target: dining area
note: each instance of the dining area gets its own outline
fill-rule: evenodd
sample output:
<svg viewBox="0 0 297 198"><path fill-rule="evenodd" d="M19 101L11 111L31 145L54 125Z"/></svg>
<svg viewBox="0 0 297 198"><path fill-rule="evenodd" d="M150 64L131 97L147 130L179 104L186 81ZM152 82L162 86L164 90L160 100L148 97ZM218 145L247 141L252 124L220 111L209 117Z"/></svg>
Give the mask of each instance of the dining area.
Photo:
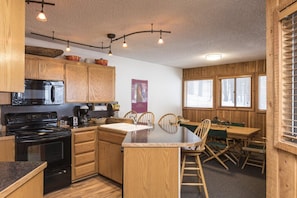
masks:
<svg viewBox="0 0 297 198"><path fill-rule="evenodd" d="M203 197L265 197L265 188L266 146L265 138L261 137L260 128L246 127L243 123L217 122L213 118L210 122L204 148L186 149L182 149L181 155L182 155L181 179L182 187L182 195L185 197L193 197L194 186L198 186L197 193ZM206 127L203 124L207 118L200 122L192 122L188 120L182 120L179 125L189 129L199 136L201 129ZM187 159L189 156L197 158ZM196 174L196 171L200 171L200 174Z"/></svg>
<svg viewBox="0 0 297 198"><path fill-rule="evenodd" d="M208 157L202 162L205 163L213 159L217 160L227 171L230 168L226 165L225 161L231 161L235 165L239 166L243 169L247 165L255 166L261 168L261 173L264 174L265 168L265 154L266 152L265 137L259 137L260 128L247 127L242 123L224 123L212 122L209 130L207 143L206 144L206 152L205 152ZM179 125L185 127L194 132L199 126L201 122L193 122L190 121L186 122L181 122ZM258 154L256 159L253 158L252 153ZM221 156L225 157L222 161ZM240 165L241 160L239 159L244 159Z"/></svg>

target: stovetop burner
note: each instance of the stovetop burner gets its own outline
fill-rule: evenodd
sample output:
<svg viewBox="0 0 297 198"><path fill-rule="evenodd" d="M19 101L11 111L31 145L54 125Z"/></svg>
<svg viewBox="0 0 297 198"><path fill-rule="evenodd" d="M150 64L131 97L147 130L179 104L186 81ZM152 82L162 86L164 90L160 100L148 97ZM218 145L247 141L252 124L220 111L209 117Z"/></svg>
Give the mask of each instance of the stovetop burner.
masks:
<svg viewBox="0 0 297 198"><path fill-rule="evenodd" d="M57 138L71 135L71 130L66 128L58 127L57 124L57 112L39 112L37 113L21 113L5 114L5 118L7 126L7 135L16 135L16 142L33 141L40 141Z"/></svg>

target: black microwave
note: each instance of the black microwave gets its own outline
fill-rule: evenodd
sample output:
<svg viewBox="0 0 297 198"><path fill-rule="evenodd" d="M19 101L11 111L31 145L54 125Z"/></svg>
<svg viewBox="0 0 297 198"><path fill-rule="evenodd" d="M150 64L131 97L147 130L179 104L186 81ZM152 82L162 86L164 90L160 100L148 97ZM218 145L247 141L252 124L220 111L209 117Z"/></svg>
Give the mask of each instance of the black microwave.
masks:
<svg viewBox="0 0 297 198"><path fill-rule="evenodd" d="M62 81L40 80L34 80L26 79L24 85L25 83L25 89L23 93L19 92L13 92L11 96L12 101L12 105L46 105L63 104L64 102L64 82Z"/></svg>

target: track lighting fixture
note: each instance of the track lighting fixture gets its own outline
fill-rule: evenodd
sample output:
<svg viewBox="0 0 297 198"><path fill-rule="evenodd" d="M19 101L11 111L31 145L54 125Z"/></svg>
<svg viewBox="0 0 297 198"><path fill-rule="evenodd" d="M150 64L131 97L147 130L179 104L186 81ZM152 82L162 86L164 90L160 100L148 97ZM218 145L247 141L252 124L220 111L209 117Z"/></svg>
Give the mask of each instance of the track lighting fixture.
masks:
<svg viewBox="0 0 297 198"><path fill-rule="evenodd" d="M162 38L162 31L160 29L160 37L158 41L158 44L163 44L164 42Z"/></svg>
<svg viewBox="0 0 297 198"><path fill-rule="evenodd" d="M66 50L67 52L71 51L69 44L69 39L67 42L67 46Z"/></svg>
<svg viewBox="0 0 297 198"><path fill-rule="evenodd" d="M47 21L47 18L43 11L43 6L42 9L39 14L38 14L36 18L38 21L45 22Z"/></svg>
<svg viewBox="0 0 297 198"><path fill-rule="evenodd" d="M125 48L128 47L128 46L125 40L125 34L124 36L124 41L122 46Z"/></svg>
<svg viewBox="0 0 297 198"><path fill-rule="evenodd" d="M109 56L112 56L111 48L108 53Z"/></svg>
<svg viewBox="0 0 297 198"><path fill-rule="evenodd" d="M66 40L54 37L54 32L53 30L53 35L52 37L36 33L32 32L30 33L37 36L49 38L55 40L66 42L67 42L67 47L69 47L69 43L86 47L105 50L103 49L109 49L109 51L108 55L112 56L111 47L112 43L121 39L124 39L122 47L126 47L128 46L126 42L126 37L131 36L136 34L145 33L160 33L160 36L158 42L159 44L163 44L164 42L162 36L163 33L171 33L171 31L158 30L154 30L153 28L153 24L151 24L151 30L146 30L133 32L128 34L124 34L123 36L119 37L116 38L116 34L112 33L107 34L107 38L111 39L110 40L110 44L108 46L104 46L102 41L102 46L95 46L82 43L74 42L75 41Z"/></svg>
<svg viewBox="0 0 297 198"><path fill-rule="evenodd" d="M41 4L41 10L37 16L36 18L38 21L45 22L47 21L47 18L43 10L45 4L46 5L50 5L54 6L56 4L52 3L44 2L44 0L40 1L26 0L24 1L28 4L31 3L37 3Z"/></svg>

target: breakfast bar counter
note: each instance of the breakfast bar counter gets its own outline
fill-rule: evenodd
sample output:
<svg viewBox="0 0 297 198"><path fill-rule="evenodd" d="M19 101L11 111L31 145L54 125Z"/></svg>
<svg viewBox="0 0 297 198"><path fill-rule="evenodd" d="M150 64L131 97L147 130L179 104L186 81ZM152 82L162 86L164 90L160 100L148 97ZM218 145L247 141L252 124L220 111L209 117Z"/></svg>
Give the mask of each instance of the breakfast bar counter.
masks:
<svg viewBox="0 0 297 198"><path fill-rule="evenodd" d="M196 146L201 143L201 139L195 135L189 130L187 128L173 125L164 126L154 125L152 128L135 131L127 132L126 136L122 144L124 152L124 162L123 185L123 193L124 197L134 198L143 197L141 198L150 197L165 197L176 198L180 197L180 148L188 146Z"/></svg>

